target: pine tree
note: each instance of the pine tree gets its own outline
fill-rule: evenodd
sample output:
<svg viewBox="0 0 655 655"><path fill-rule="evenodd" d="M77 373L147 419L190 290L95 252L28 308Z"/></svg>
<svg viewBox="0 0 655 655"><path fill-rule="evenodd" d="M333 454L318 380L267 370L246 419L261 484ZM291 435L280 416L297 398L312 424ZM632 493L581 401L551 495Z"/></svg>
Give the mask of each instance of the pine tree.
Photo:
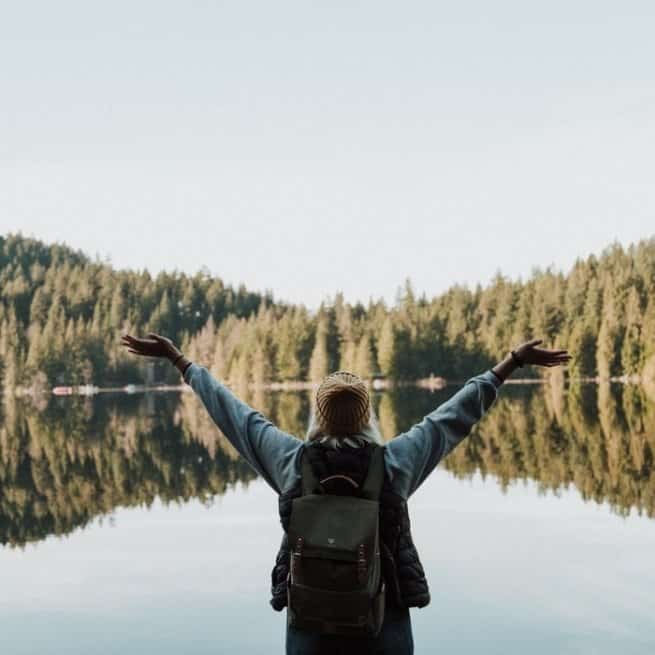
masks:
<svg viewBox="0 0 655 655"><path fill-rule="evenodd" d="M568 367L570 375L574 377L593 377L596 373L596 354L597 346L596 339L590 327L584 319L581 319L574 324L572 331L568 339L566 346L570 353L574 353L572 360Z"/></svg>
<svg viewBox="0 0 655 655"><path fill-rule="evenodd" d="M262 343L258 343L255 348L252 358L252 379L255 385L259 387L271 381L273 373L270 359Z"/></svg>
<svg viewBox="0 0 655 655"><path fill-rule="evenodd" d="M309 380L315 382L322 380L329 372L329 362L327 338L328 330L326 319L320 319L316 329L315 343L313 348L309 366Z"/></svg>
<svg viewBox="0 0 655 655"><path fill-rule="evenodd" d="M297 340L292 328L292 319L289 313L286 313L278 324L277 344L276 359L275 358L277 376L282 380L297 380L300 378L301 368L297 350L298 345Z"/></svg>
<svg viewBox="0 0 655 655"><path fill-rule="evenodd" d="M608 279L603 291L602 317L600 325L597 343L597 353L596 355L598 376L602 379L607 379L619 373L617 369L618 341L618 335L617 326L618 318L616 310L616 305L614 297L614 290L611 284L611 280Z"/></svg>
<svg viewBox="0 0 655 655"><path fill-rule="evenodd" d="M355 342L351 340L349 340L341 344L341 353L339 369L342 370L353 372L356 367L356 360L357 348Z"/></svg>
<svg viewBox="0 0 655 655"><path fill-rule="evenodd" d="M212 375L219 379L226 377L227 373L226 359L222 337L218 333L215 335L214 352L211 360L210 371Z"/></svg>
<svg viewBox="0 0 655 655"><path fill-rule="evenodd" d="M357 345L354 366L354 372L363 379L371 379L374 374L374 363L373 354L371 350L370 340L368 335L363 335Z"/></svg>
<svg viewBox="0 0 655 655"><path fill-rule="evenodd" d="M30 308L30 323L36 323L42 325L44 324L47 318L48 309L50 301L48 296L43 287L37 287L34 292Z"/></svg>
<svg viewBox="0 0 655 655"><path fill-rule="evenodd" d="M622 321L625 329L621 353L621 365L623 374L631 375L640 374L643 364L643 346L641 338L642 320L641 304L637 290L635 286L631 286L629 291L625 309L624 316Z"/></svg>
<svg viewBox="0 0 655 655"><path fill-rule="evenodd" d="M602 379L608 379L614 374L613 365L615 354L615 332L608 318L603 317L601 322L599 334L597 342L596 361L596 367L598 372L598 376Z"/></svg>
<svg viewBox="0 0 655 655"><path fill-rule="evenodd" d="M393 322L390 314L384 321L380 335L377 349L378 355L378 363L379 369L382 375L389 378L394 378L396 371L396 351L395 334L393 326Z"/></svg>

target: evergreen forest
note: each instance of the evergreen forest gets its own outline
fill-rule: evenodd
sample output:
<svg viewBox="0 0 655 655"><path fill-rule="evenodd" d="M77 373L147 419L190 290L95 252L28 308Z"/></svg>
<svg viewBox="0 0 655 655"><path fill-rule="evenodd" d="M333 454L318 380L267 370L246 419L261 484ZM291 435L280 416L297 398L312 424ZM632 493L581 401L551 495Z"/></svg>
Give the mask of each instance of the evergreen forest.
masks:
<svg viewBox="0 0 655 655"><path fill-rule="evenodd" d="M487 286L454 285L436 297L417 296L408 279L391 307L382 300L349 304L339 292L313 312L302 305L277 302L271 293L231 287L204 269L195 274L116 270L108 263L61 244L48 244L19 234L0 235L0 375L5 392L19 388L46 389L55 384L94 384L103 386L145 381L145 365L118 346L121 333L140 335L153 331L170 337L193 360L206 366L218 377L238 386L302 380L316 381L334 369L350 369L365 378L383 377L391 381L412 381L433 375L456 381L479 372L506 355L510 347L532 337L542 337L547 347L568 348L574 358L564 374L572 378L655 377L655 236L626 247L614 242L599 254L578 259L568 272L535 269L527 280L510 280L499 271ZM160 383L180 380L173 368L159 361L154 374ZM542 371L526 370L525 376L544 375Z"/></svg>

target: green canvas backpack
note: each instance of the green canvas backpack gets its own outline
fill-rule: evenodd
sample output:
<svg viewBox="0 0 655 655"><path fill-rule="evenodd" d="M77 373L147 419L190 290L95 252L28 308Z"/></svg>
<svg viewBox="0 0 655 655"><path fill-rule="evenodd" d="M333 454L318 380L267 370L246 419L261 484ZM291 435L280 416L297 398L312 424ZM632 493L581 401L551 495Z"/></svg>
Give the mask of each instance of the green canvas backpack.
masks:
<svg viewBox="0 0 655 655"><path fill-rule="evenodd" d="M301 459L302 496L293 499L288 534L291 553L290 568L287 585L288 621L291 626L323 634L370 637L378 634L384 618L385 598L385 587L381 572L379 521L379 502L384 476L383 448L377 445L372 451L368 471L360 487L350 479L353 487L353 495L333 495L325 492L322 486L327 480L318 480L305 453Z"/></svg>

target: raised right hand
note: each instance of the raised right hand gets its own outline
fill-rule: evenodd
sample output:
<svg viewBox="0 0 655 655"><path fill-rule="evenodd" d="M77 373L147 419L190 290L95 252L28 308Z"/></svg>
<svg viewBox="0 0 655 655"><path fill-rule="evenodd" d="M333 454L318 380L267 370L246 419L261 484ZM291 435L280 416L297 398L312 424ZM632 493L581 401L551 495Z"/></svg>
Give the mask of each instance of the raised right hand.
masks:
<svg viewBox="0 0 655 655"><path fill-rule="evenodd" d="M554 350L535 347L542 342L542 339L535 339L521 345L515 349L516 355L526 364L550 367L568 363L571 358L566 349Z"/></svg>

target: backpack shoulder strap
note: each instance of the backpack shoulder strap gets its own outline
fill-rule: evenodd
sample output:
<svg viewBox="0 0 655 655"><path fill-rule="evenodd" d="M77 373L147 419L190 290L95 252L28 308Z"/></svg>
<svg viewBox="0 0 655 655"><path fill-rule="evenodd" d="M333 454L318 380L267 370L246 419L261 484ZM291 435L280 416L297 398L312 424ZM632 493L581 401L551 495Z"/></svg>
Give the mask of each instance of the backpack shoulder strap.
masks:
<svg viewBox="0 0 655 655"><path fill-rule="evenodd" d="M302 449L300 466L301 472L301 490L302 495L315 494L319 494L323 493L319 480L315 474L311 464L310 454L308 452L308 448L313 447L306 443Z"/></svg>
<svg viewBox="0 0 655 655"><path fill-rule="evenodd" d="M371 453L367 475L362 485L361 493L361 497L371 500L379 500L384 482L384 447L376 444L372 444L373 449Z"/></svg>

